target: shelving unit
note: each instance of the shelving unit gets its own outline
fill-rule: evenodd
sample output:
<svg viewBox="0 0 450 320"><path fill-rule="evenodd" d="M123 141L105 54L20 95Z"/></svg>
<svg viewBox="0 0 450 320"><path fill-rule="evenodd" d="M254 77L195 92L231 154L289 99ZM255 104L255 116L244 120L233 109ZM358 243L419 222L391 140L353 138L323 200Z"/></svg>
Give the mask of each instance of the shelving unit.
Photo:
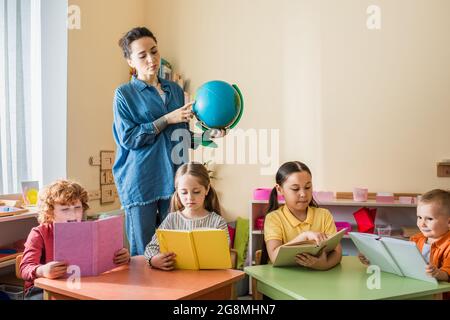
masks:
<svg viewBox="0 0 450 320"><path fill-rule="evenodd" d="M377 202L373 200L369 200L365 202L360 202L349 200L344 200L339 199L334 201L322 202L318 202L319 206L323 207L332 206L341 206L364 207L399 207L403 208L414 207L414 208L418 205L414 204L404 204L397 201L394 203L383 203ZM250 204L268 204L268 201L260 200L253 200ZM279 201L280 204L284 204L284 201Z"/></svg>
<svg viewBox="0 0 450 320"><path fill-rule="evenodd" d="M2 217L0 219L0 223L8 222L12 221L16 221L26 219L33 218L37 218L38 214L39 213L31 211L29 212L23 213L18 215Z"/></svg>
<svg viewBox="0 0 450 320"><path fill-rule="evenodd" d="M326 202L322 202L318 203L320 207L336 206L340 206L363 207L376 207L380 208L384 207L393 208L415 208L418 206L415 204L405 204L397 202L393 203L383 203L377 202L373 200L369 200L365 202L359 202L348 200L334 200L336 201Z"/></svg>
<svg viewBox="0 0 450 320"><path fill-rule="evenodd" d="M21 214L1 217L0 220L0 246L5 246L15 242L22 239L26 239L29 233L32 228L38 226L38 220L37 222L38 213L36 207L26 207L29 211ZM1 262L0 263L0 276L4 276L10 274L14 274L15 258Z"/></svg>

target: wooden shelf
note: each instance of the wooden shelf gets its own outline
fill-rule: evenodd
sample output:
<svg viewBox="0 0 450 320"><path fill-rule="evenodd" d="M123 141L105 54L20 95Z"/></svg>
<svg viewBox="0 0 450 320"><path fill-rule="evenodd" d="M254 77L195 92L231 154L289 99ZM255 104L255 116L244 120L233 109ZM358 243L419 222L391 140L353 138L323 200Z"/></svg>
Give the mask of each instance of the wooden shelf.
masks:
<svg viewBox="0 0 450 320"><path fill-rule="evenodd" d="M266 200L253 200L252 199L251 204L267 204L270 202ZM279 204L283 204L286 202L282 201L279 201Z"/></svg>
<svg viewBox="0 0 450 320"><path fill-rule="evenodd" d="M37 218L38 216L38 212L34 211L30 211L25 213L16 215L1 217L0 219L0 223L5 222L20 220L25 219L33 218Z"/></svg>
<svg viewBox="0 0 450 320"><path fill-rule="evenodd" d="M0 226L4 229L0 229L0 234L2 234L2 245L6 245L8 243L13 243L18 240L25 239L29 232L29 228L33 226L33 225L37 225L38 209L36 206L24 206L28 211L24 213L13 215L4 216L0 217L0 225L4 223L17 221L12 228L14 230L10 230L10 225L6 225ZM11 267L15 266L16 260L15 255L7 260L0 262L0 269ZM3 199L19 201L22 196L19 194L15 195L4 195L0 197Z"/></svg>
<svg viewBox="0 0 450 320"><path fill-rule="evenodd" d="M16 260L15 258L13 259L7 260L3 262L0 262L0 268L2 268L15 265Z"/></svg>
<svg viewBox="0 0 450 320"><path fill-rule="evenodd" d="M364 207L399 207L412 208L418 206L415 204L404 204L397 201L394 203L383 203L377 202L373 200L369 200L365 202L359 202L348 200L333 200L335 201L322 202L318 202L319 206L341 206ZM254 200L250 203L255 204L268 204L268 201L262 200ZM280 201L279 204L284 204L284 202Z"/></svg>
<svg viewBox="0 0 450 320"><path fill-rule="evenodd" d="M385 203L377 202L373 200L369 200L365 202L361 202L345 200L333 200L335 201L323 202L319 202L318 204L322 206L345 206L366 207L399 207L412 208L418 206L415 204L406 204L400 203L397 201L394 203Z"/></svg>

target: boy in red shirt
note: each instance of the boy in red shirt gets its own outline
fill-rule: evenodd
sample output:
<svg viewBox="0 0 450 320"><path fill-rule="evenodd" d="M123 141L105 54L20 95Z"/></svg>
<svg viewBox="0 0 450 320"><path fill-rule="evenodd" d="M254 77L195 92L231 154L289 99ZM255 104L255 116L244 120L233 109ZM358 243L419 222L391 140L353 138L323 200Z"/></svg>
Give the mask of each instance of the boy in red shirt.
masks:
<svg viewBox="0 0 450 320"><path fill-rule="evenodd" d="M59 180L50 185L40 192L39 197L39 213L38 220L40 225L32 229L25 244L25 248L20 266L20 273L25 282L26 295L29 296L33 288L34 279L42 277L52 279L56 279L66 275L68 265L64 262L53 261L53 242L54 238L53 229L53 222L78 222L82 221L84 212L89 208L88 203L88 194L86 190L77 183L65 180ZM115 253L114 262L117 265L125 264L129 262L130 256L127 249L123 248Z"/></svg>

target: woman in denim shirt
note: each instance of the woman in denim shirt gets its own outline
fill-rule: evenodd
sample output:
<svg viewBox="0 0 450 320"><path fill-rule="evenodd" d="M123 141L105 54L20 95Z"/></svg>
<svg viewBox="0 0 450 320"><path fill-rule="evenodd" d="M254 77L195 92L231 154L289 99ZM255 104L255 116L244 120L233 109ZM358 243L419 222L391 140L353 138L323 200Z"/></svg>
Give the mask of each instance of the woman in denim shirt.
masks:
<svg viewBox="0 0 450 320"><path fill-rule="evenodd" d="M160 57L155 36L146 28L133 28L119 42L128 64L137 71L130 81L116 89L114 100L114 117L113 132L117 147L117 155L113 171L120 199L126 213L126 229L129 242L131 255L143 255L146 245L151 239L155 231L158 212L161 222L167 216L170 198L174 191L174 176L179 166L188 161L188 150L192 145L192 134L189 130L189 121L193 118L192 103L185 104L184 92L176 83L159 78Z"/></svg>

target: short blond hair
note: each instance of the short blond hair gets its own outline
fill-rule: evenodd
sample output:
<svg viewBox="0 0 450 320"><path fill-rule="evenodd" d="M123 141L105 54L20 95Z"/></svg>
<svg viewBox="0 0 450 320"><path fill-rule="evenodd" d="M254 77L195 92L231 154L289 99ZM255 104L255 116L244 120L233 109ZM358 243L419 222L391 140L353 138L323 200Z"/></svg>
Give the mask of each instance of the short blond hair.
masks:
<svg viewBox="0 0 450 320"><path fill-rule="evenodd" d="M39 214L38 219L39 223L52 223L54 220L54 210L55 204L66 205L75 203L78 199L81 202L84 212L89 209L88 200L88 193L81 185L76 182L67 180L57 180L40 191L38 204Z"/></svg>
<svg viewBox="0 0 450 320"><path fill-rule="evenodd" d="M440 189L435 189L428 192L423 195L422 196L420 200L421 203L433 203L437 204L441 207L443 212L447 215L450 216L450 191L448 191Z"/></svg>

